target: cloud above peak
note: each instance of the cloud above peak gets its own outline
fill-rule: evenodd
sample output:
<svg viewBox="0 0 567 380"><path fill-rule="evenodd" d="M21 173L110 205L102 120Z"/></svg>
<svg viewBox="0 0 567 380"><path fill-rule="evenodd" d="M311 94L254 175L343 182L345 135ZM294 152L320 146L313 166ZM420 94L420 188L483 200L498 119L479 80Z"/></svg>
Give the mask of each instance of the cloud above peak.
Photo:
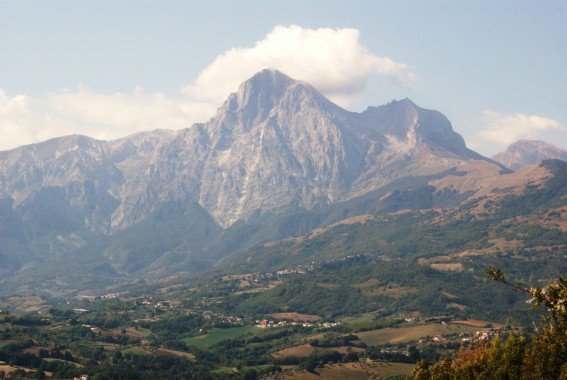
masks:
<svg viewBox="0 0 567 380"><path fill-rule="evenodd" d="M261 70L267 68L276 69L296 79L308 82L328 97L343 106L347 106L349 99L363 92L370 76L374 74L385 76L401 84L411 86L415 79L415 75L406 64L397 62L390 58L377 56L369 52L367 48L360 43L360 32L354 28L333 29L329 28L309 29L294 25L288 26L277 26L267 35L250 48L233 48L220 55L206 68L202 71L194 83L181 89L183 94L197 100L220 103L243 82Z"/></svg>
<svg viewBox="0 0 567 380"><path fill-rule="evenodd" d="M502 149L515 142L521 139L533 139L538 138L544 133L561 131L562 132L567 131L567 127L559 121L539 115L528 115L520 113L510 114L501 113L493 111L483 111L480 119L484 127L474 137L471 146L477 148L488 145L496 149Z"/></svg>
<svg viewBox="0 0 567 380"><path fill-rule="evenodd" d="M360 31L351 28L337 29L326 28L312 29L293 25L276 27L252 47L235 47L219 55L203 70L193 83L182 88L178 96L171 97L159 92L147 92L140 88L112 93L98 93L80 86L76 90L58 89L43 98L34 98L24 94L8 95L0 88L0 151L39 142L55 137L71 134L83 134L91 137L105 140L118 138L142 131L156 129L178 129L191 126L194 122L204 122L214 115L215 111L239 85L263 69L276 69L294 78L311 84L337 104L345 107L358 95L364 92L369 78L374 75L384 76L399 84L411 86L416 77L406 64L372 54L360 41Z"/></svg>

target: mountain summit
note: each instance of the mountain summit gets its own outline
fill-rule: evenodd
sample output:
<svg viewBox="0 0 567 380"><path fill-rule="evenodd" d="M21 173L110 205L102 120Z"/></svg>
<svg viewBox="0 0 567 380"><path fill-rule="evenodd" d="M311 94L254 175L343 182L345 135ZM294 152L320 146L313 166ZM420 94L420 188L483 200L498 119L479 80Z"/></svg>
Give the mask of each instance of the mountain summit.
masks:
<svg viewBox="0 0 567 380"><path fill-rule="evenodd" d="M361 114L349 112L332 103L308 84L294 80L276 70L264 70L241 85L238 91L230 96L210 122L193 127L187 131L188 150L203 150L202 145L192 146L203 135L210 143L199 180L200 186L199 202L224 228L255 213L278 209L291 204L308 209L316 205L327 205L365 193L404 175L420 175L450 168L459 160L484 159L483 157L467 149L461 136L454 132L448 120L438 112L421 109L408 99L369 109Z"/></svg>
<svg viewBox="0 0 567 380"><path fill-rule="evenodd" d="M567 151L552 144L543 141L535 140L519 140L509 146L506 150L495 155L491 158L512 170L518 170L528 166L540 163L544 160L553 159L557 159L567 161Z"/></svg>
<svg viewBox="0 0 567 380"><path fill-rule="evenodd" d="M379 191L381 195L376 204L390 199L388 209L431 206L433 187L427 188L426 204L407 195L405 203L391 200L387 192L405 187L409 182L426 184L429 177L441 178L458 170L460 177L478 170L477 165L496 174L503 168L470 150L442 113L420 108L407 98L357 113L347 111L328 100L309 84L295 80L275 70L264 70L243 83L236 92L230 95L211 120L180 131L151 131L108 142L77 136L64 137L0 153L0 260L6 273L32 267L28 259L57 253L62 259L73 252L86 260L88 252L109 265L106 270L124 274L156 272L161 273L172 264L177 270L210 265L221 257L268 238L281 237L336 220L336 216L309 217L300 223L283 222L281 218L329 209ZM269 217L277 226L267 233L265 223L261 228L256 223ZM22 254L16 257L3 250L2 245ZM230 237L239 228L238 238ZM458 193L454 199L465 199Z"/></svg>
<svg viewBox="0 0 567 380"><path fill-rule="evenodd" d="M408 98L398 101L393 101L389 104L377 107L369 107L363 114L374 127L395 146L398 141L407 147L409 153L421 148L433 150L440 155L447 155L457 158L466 158L483 159L483 157L466 148L465 142L459 134L455 133L448 119L438 111L427 110L419 107Z"/></svg>

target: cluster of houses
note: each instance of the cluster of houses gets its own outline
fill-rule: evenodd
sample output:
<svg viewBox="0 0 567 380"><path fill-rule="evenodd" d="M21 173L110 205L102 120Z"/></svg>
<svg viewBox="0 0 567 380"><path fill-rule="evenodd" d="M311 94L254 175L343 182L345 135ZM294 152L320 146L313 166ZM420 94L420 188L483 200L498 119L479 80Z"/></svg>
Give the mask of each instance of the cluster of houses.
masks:
<svg viewBox="0 0 567 380"><path fill-rule="evenodd" d="M257 272L233 276L228 276L228 280L233 280L237 278L240 280L248 282L250 284L261 284L275 280L285 277L298 274L302 275L309 271L310 267L297 266L297 268L288 268L277 271L273 273L261 273Z"/></svg>
<svg viewBox="0 0 567 380"><path fill-rule="evenodd" d="M478 331L474 333L474 339L477 340L488 340L492 339L495 335L502 335L508 332L512 331L517 334L521 332L519 328L516 328L512 329L491 329L487 331L483 332L482 331ZM465 339L462 340L465 341Z"/></svg>
<svg viewBox="0 0 567 380"><path fill-rule="evenodd" d="M461 342L465 343L479 341L489 341L497 335L501 336L507 333L512 332L517 334L521 332L519 328L514 328L512 329L490 329L486 331L477 331L474 333L468 333L466 332L459 334L459 338L461 338ZM434 336L431 340L431 342L436 343L444 343L450 340L440 335L437 336ZM420 339L418 342L419 345L426 345L429 343L427 339Z"/></svg>
<svg viewBox="0 0 567 380"><path fill-rule="evenodd" d="M222 313L210 311L202 311L201 313L204 318L207 319L212 320L210 319L215 319L219 320L224 323L235 324L241 324L242 320L242 318L234 316L229 315L227 316ZM192 311L190 312L194 313L197 311Z"/></svg>
<svg viewBox="0 0 567 380"><path fill-rule="evenodd" d="M91 295L79 295L78 298L80 300L86 300L91 301L97 299L111 299L118 298L120 294L121 293L110 293L106 294L97 296Z"/></svg>

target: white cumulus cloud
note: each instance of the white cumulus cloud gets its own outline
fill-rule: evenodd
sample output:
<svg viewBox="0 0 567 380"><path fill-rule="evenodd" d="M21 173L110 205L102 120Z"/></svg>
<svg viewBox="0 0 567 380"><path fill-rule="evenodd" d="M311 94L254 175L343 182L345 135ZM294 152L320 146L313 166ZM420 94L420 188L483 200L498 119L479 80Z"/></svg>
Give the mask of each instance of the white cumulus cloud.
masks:
<svg viewBox="0 0 567 380"><path fill-rule="evenodd" d="M236 91L239 85L259 71L267 68L280 70L295 79L306 81L338 104L346 106L351 99L365 90L366 83L371 75L381 75L410 87L415 77L407 65L386 57L376 56L360 43L360 32L356 29L309 29L296 26L276 26L272 31L252 47L231 49L223 53L204 69L192 84L182 88L178 97L168 97L160 92L149 93L138 87L132 91L103 94L81 87L75 90L58 90L43 98L33 98L24 94L8 95L0 89L0 151L23 145L40 142L55 137L72 134L81 134L104 140L114 139L142 131L156 129L178 129L188 127L194 123L207 121L230 93Z"/></svg>
<svg viewBox="0 0 567 380"><path fill-rule="evenodd" d="M521 139L533 139L544 132L558 130L565 130L566 128L561 122L545 117L537 115L527 115L519 113L513 114L505 114L492 111L484 111L481 117L484 127L475 137L477 144L482 141L494 145L501 147L505 147Z"/></svg>
<svg viewBox="0 0 567 380"><path fill-rule="evenodd" d="M416 76L406 64L397 62L390 58L377 56L369 52L367 48L360 43L360 34L358 30L349 28L339 29L322 28L318 29L309 29L293 25L288 27L284 26L277 26L264 38L256 43L254 47L230 49L217 57L208 67L203 70L193 84L183 88L183 93L194 99L219 103L238 88L238 85L263 69L269 68L278 70L296 79L310 83L328 97L343 106L347 106L350 98L364 91L367 81L372 74L384 75L400 83L411 86Z"/></svg>
<svg viewBox="0 0 567 380"><path fill-rule="evenodd" d="M0 136L3 136L0 140L0 150L12 148L27 142L36 141L37 135L41 133L34 127L41 124L40 118L33 112L31 104L34 100L24 95L18 95L11 97L6 94L0 88Z"/></svg>
<svg viewBox="0 0 567 380"><path fill-rule="evenodd" d="M64 91L51 96L43 103L49 113L55 115L73 125L81 127L83 134L103 139L111 139L121 137L127 134L159 128L168 129L177 129L188 127L194 122L206 120L215 110L208 105L204 105L182 99L170 99L161 93L147 93L141 88L137 88L131 93L99 94L87 89L80 89L74 92Z"/></svg>
<svg viewBox="0 0 567 380"><path fill-rule="evenodd" d="M156 129L175 129L186 128L196 122L205 121L214 113L216 107L207 103L202 103L181 98L171 100L161 93L148 93L139 87L130 93L101 94L85 88L81 88L75 91L65 90L53 93L43 99L35 99L25 95L8 96L0 89L0 150L10 149L20 145L40 142L55 137L72 134L80 134L103 140L115 139L137 132Z"/></svg>

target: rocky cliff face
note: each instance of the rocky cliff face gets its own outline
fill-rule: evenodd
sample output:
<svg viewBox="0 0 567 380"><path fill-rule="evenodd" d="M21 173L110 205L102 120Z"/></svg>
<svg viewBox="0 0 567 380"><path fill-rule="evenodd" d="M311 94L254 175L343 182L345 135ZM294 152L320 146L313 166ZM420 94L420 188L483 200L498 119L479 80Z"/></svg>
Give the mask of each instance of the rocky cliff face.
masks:
<svg viewBox="0 0 567 380"><path fill-rule="evenodd" d="M109 276L126 276L137 274L159 276L181 270L198 270L211 265L221 258L269 239L278 239L361 213L399 210L403 208L435 207L438 198L455 205L475 192L466 174L481 178L485 172L498 176L502 167L470 150L441 113L420 108L407 99L355 113L344 110L328 100L307 83L296 81L276 71L266 69L243 83L236 93L231 94L211 120L179 131L151 131L108 142L94 140L84 136L68 136L0 153L0 260L1 288L36 279L41 287L48 278L58 284L67 282L73 265L78 274L87 269L91 276L77 275L71 287L82 281L96 282Z"/></svg>
<svg viewBox="0 0 567 380"><path fill-rule="evenodd" d="M296 81L276 71L266 69L241 85L238 91L230 96L210 121L179 131L153 131L110 142L97 141L83 136L65 137L0 153L0 196L11 201L24 222L42 220L55 213L58 218L39 229L37 233L48 233L55 223L62 230L85 228L105 234L124 229L144 219L158 204L172 200L196 200L223 228L251 215L290 206L305 208L333 203L366 193L402 176L431 174L454 166L465 159L485 160L481 156L467 149L462 138L454 132L448 120L438 112L421 109L407 99L368 109L361 114L349 112L333 104L308 84Z"/></svg>
<svg viewBox="0 0 567 380"><path fill-rule="evenodd" d="M510 145L506 150L495 155L491 158L512 170L518 170L541 162L548 159L558 159L563 161L567 161L567 151L547 142L534 140L520 140Z"/></svg>
<svg viewBox="0 0 567 380"><path fill-rule="evenodd" d="M258 210L262 211L279 208L292 203L298 206L307 208L319 203L325 204L336 201L348 193L350 185L364 167L361 144L345 126L343 120L348 113L331 103L310 86L304 83L294 81L275 71L263 71L241 86L238 92L232 95L219 110L216 118L202 127L211 142L211 148L203 169L201 182L200 204L214 215L221 225L226 226Z"/></svg>

